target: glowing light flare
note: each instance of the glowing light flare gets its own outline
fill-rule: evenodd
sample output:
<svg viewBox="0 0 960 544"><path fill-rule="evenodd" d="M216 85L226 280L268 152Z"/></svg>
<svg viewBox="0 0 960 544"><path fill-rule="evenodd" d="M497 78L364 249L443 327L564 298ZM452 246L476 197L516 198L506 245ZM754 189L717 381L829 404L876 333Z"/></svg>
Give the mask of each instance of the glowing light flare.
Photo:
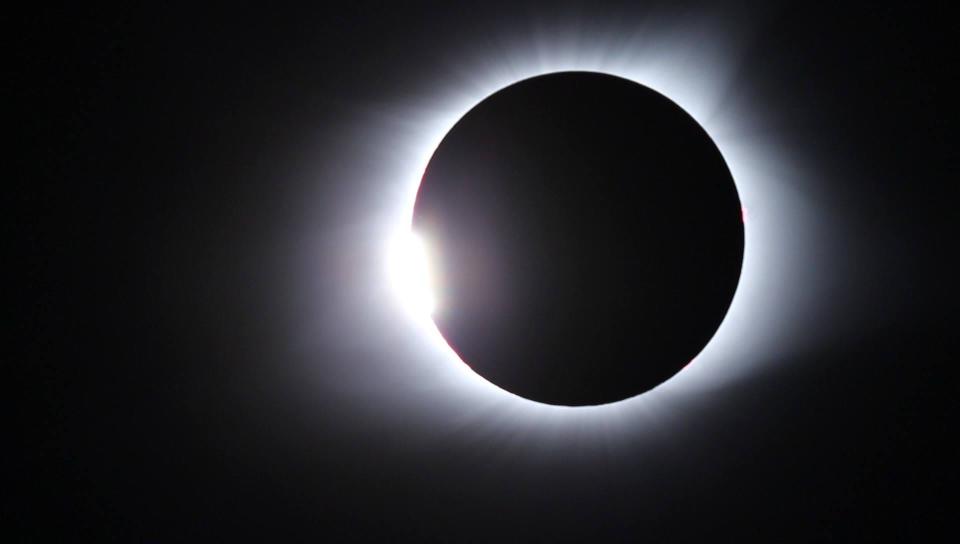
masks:
<svg viewBox="0 0 960 544"><path fill-rule="evenodd" d="M427 249L423 239L411 230L403 230L391 241L388 260L388 274L393 292L404 309L417 318L429 320L436 306L436 302L431 284Z"/></svg>

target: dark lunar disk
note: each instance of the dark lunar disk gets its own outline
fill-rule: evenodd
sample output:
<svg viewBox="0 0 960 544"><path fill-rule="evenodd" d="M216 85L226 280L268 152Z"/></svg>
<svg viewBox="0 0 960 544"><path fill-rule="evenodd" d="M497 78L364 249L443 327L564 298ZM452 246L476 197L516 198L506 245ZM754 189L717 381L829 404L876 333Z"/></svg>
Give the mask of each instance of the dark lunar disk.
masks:
<svg viewBox="0 0 960 544"><path fill-rule="evenodd" d="M734 182L720 152L701 126L670 99L640 84L610 75L567 71L523 80L492 95L468 112L445 136L428 165L414 208L414 230L426 240L437 304L434 319L445 339L467 364L489 381L522 397L550 404L591 405L617 401L648 391L677 373L698 354L714 334L727 312L739 279L744 247L741 207Z"/></svg>

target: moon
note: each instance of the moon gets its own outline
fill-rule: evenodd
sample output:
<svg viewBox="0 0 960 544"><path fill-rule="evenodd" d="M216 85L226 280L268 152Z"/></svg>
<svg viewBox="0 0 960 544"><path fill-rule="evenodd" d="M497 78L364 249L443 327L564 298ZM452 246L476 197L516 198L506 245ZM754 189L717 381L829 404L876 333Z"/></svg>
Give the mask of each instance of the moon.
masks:
<svg viewBox="0 0 960 544"><path fill-rule="evenodd" d="M606 404L639 395L663 383L690 363L710 340L725 317L740 279L744 249L743 213L736 185L721 153L704 129L686 112L667 97L639 83L608 74L589 72L559 72L523 80L492 94L464 115L445 136L429 161L416 197L412 223L418 247L429 267L429 305L433 321L450 347L479 375L502 389L540 403L573 406Z"/></svg>

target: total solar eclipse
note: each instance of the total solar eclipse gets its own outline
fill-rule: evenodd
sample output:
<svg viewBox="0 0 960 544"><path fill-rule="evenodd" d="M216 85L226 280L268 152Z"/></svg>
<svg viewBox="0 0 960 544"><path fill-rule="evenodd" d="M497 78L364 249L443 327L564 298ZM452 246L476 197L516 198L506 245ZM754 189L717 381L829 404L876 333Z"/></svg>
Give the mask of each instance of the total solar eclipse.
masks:
<svg viewBox="0 0 960 544"><path fill-rule="evenodd" d="M718 148L700 124L669 98L637 82L598 72L559 72L523 80L492 94L464 115L445 136L428 163L414 205L413 230L423 240L429 268L434 323L448 344L477 374L507 391L541 403L572 406L606 404L638 395L661 384L686 366L707 344L723 320L735 292L743 263L744 234L740 201L733 178Z"/></svg>

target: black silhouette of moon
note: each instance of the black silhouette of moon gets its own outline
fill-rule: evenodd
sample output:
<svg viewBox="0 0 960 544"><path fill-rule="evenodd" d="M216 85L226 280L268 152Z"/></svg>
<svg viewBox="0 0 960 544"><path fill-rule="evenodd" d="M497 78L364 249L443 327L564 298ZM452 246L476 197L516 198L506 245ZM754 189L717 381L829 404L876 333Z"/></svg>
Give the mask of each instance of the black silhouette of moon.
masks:
<svg viewBox="0 0 960 544"><path fill-rule="evenodd" d="M560 72L520 81L488 97L463 116L443 139L428 164L415 202L413 228L427 243L436 307L432 318L446 341L474 371L503 389L532 400L555 405L597 405L629 398L654 388L681 370L701 351L715 333L729 308L740 277L744 247L741 206L735 184L721 153L703 128L676 103L648 87L616 76L589 72Z"/></svg>

